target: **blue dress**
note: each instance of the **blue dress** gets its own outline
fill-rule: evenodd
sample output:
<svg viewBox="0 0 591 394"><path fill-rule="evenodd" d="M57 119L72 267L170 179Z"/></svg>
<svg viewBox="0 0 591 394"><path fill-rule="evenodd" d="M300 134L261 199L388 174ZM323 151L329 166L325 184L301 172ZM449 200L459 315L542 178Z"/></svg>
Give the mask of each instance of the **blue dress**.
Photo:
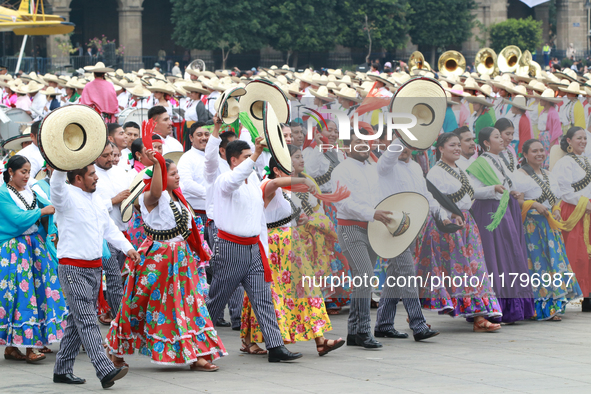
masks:
<svg viewBox="0 0 591 394"><path fill-rule="evenodd" d="M49 235L56 233L52 217L48 217L47 232L39 222L41 215L41 207L50 205L49 201L37 195L37 208L26 210L18 206L12 198L5 184L0 187L0 260L0 345L41 348L48 344L59 341L64 332L68 310L57 274L57 260L46 246ZM37 230L32 226L38 226Z"/></svg>

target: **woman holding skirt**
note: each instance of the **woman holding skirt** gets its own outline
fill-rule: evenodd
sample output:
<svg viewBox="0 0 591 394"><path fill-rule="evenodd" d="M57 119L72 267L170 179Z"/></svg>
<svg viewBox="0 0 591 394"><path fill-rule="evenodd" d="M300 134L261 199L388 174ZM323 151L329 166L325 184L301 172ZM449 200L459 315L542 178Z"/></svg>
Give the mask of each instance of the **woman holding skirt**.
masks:
<svg viewBox="0 0 591 394"><path fill-rule="evenodd" d="M51 242L52 235L56 233L51 215L56 211L48 201L31 190L28 185L31 165L25 156L15 155L8 160L3 177L5 182L0 188L0 265L0 346L6 346L4 358L8 360L23 361L34 363L45 359L43 352L52 352L44 346L58 341L62 338L66 324L68 310L57 274L57 262L45 242ZM26 347L26 355L22 354L17 347Z"/></svg>
<svg viewBox="0 0 591 394"><path fill-rule="evenodd" d="M490 322L485 319L501 317L502 312L489 280L479 229L470 211L474 190L467 175L454 163L460 158L461 150L459 137L452 133L446 133L439 136L436 144L438 160L427 176L428 188L453 220L452 225L443 226L430 217L417 240L415 263L418 274L424 279L444 276L451 278L451 282L444 282L431 290L430 286L422 287L420 296L423 308L436 310L441 314L448 314L453 317L474 318L473 332L491 332L499 330L502 326Z"/></svg>
<svg viewBox="0 0 591 394"><path fill-rule="evenodd" d="M517 182L521 181L519 174L510 172L499 155L505 148L500 132L492 127L481 130L479 143L483 152L467 169L474 188L474 196L476 200L472 208L475 220L479 228L487 267L492 279L493 288L498 298L503 315L501 320L497 318L493 320L511 324L517 321L528 319L534 316L533 295L530 284L513 280L516 276L520 278L528 275L527 255L520 207L517 198L522 197L517 191Z"/></svg>
<svg viewBox="0 0 591 394"><path fill-rule="evenodd" d="M563 314L567 304L570 300L581 297L582 293L569 263L561 231L560 216L560 210L557 204L561 195L558 182L554 175L542 168L546 156L545 149L541 142L535 139L531 139L523 143L522 150L525 161L520 170L525 175L529 177L530 183L521 183L519 190L524 193L524 202L522 206L522 217L524 221L525 238L527 247L529 272L534 293L535 304L535 319L542 320L561 321L559 314Z"/></svg>
<svg viewBox="0 0 591 394"><path fill-rule="evenodd" d="M146 152L154 165L153 179L139 198L147 238L138 251L142 257L142 262L137 266L131 266L120 311L114 319L106 340L116 365L123 364L123 355L133 354L135 349L149 357L154 364L190 365L190 369L209 372L219 370L211 362L227 353L214 328L205 305L204 294L205 290L199 274L198 263L209 259L185 199L178 189L180 179L176 166L172 160L165 160L149 148Z"/></svg>
<svg viewBox="0 0 591 394"><path fill-rule="evenodd" d="M272 271L273 280L271 288L277 319L284 342L288 343L315 340L318 353L322 356L342 346L346 342L340 338L336 340L329 340L324 337L324 333L332 329L323 298L321 288L308 286L309 282L303 281L303 276L313 277L317 276L326 277L320 272L328 272L330 265L332 243L320 245L310 236L317 235L324 241L334 242L335 237L334 228L330 231L330 222L326 216L314 214L320 206L312 207L310 191L316 190L317 185L309 178L301 176L304 162L301 152L298 148L288 145L296 177L291 177L280 170L275 159L271 158L269 165L270 172L269 179L261 185L265 206L269 240L269 264ZM241 335L243 343L242 351L251 354L267 354L255 344L264 340L249 299L245 296L242 314ZM298 193L302 206L297 207L288 195L290 186L304 184L309 190L305 193ZM311 220L317 222L318 227L314 229ZM316 246L311 254L310 246Z"/></svg>
<svg viewBox="0 0 591 394"><path fill-rule="evenodd" d="M582 128L575 126L570 128L560 142L560 148L567 155L558 160L551 171L557 178L562 200L560 207L561 216L564 222L563 236L567 255L584 297L582 308L583 312L591 312L591 261L589 256L591 252L591 244L589 236L590 229L591 197L591 166L587 158L584 154L587 143L586 133Z"/></svg>

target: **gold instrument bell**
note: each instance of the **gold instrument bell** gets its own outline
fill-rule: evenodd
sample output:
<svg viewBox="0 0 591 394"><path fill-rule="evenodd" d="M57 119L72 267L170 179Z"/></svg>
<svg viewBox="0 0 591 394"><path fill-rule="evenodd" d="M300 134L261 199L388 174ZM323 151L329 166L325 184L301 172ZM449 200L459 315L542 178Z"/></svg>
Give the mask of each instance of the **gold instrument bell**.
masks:
<svg viewBox="0 0 591 394"><path fill-rule="evenodd" d="M497 59L497 54L493 49L489 48L481 48L477 53L475 59L475 67L477 71L480 75L490 75L488 76L493 77L498 74Z"/></svg>
<svg viewBox="0 0 591 394"><path fill-rule="evenodd" d="M521 50L517 46L513 45L510 45L506 47L499 53L497 62L499 70L504 73L514 73L518 70L520 58L521 58L522 54Z"/></svg>
<svg viewBox="0 0 591 394"><path fill-rule="evenodd" d="M414 51L410 56L408 62L409 71L412 73L415 70L420 70L431 71L431 67L428 62L426 62L423 54L419 51Z"/></svg>
<svg viewBox="0 0 591 394"><path fill-rule="evenodd" d="M522 54L521 58L519 60L519 64L518 73L529 76L535 78L541 75L541 67L538 63L533 60L533 56L529 50L525 50Z"/></svg>
<svg viewBox="0 0 591 394"><path fill-rule="evenodd" d="M466 66L466 61L464 57L459 51L450 50L445 52L439 57L438 64L438 68L440 73L444 75L456 75L458 76L463 74L465 70Z"/></svg>

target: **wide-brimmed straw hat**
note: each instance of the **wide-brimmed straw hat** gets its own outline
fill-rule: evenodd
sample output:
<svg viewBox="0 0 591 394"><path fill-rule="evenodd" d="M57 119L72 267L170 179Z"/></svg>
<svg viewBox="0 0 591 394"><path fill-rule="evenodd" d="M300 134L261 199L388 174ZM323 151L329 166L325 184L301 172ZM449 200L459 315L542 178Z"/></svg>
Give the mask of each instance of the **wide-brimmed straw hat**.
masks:
<svg viewBox="0 0 591 394"><path fill-rule="evenodd" d="M46 95L47 96L56 96L61 95L61 92L55 90L55 88L51 87L49 87L39 93Z"/></svg>
<svg viewBox="0 0 591 394"><path fill-rule="evenodd" d="M328 88L325 86L320 86L318 90L315 90L310 88L309 90L312 95L324 101L329 101L329 102L334 100L334 96L333 95L329 93Z"/></svg>
<svg viewBox="0 0 591 394"><path fill-rule="evenodd" d="M241 87L236 87L228 89L222 93L220 97L216 100L214 104L214 108L220 118L224 124L230 124L234 122L238 119L240 110L240 106L238 98L246 94L246 90Z"/></svg>
<svg viewBox="0 0 591 394"><path fill-rule="evenodd" d="M144 98L145 97L149 97L151 93L150 91L145 88L144 88L142 84L136 84L130 89L128 89L128 92L133 96Z"/></svg>
<svg viewBox="0 0 591 394"><path fill-rule="evenodd" d="M527 111L533 110L533 108L529 108L527 105L527 101L524 95L517 95L512 98L512 100L504 99L503 98L503 103L511 105L522 110Z"/></svg>
<svg viewBox="0 0 591 394"><path fill-rule="evenodd" d="M102 62L98 62L93 66L86 66L85 65L84 70L92 73L103 73L114 72L114 69L104 66L106 65Z"/></svg>
<svg viewBox="0 0 591 394"><path fill-rule="evenodd" d="M147 89L152 92L158 92L165 93L170 95L174 95L175 92L173 88L163 81L157 80L155 83L150 86L147 86Z"/></svg>
<svg viewBox="0 0 591 394"><path fill-rule="evenodd" d="M40 126L38 140L38 147L46 162L52 167L61 171L68 171L83 168L97 159L102 153L107 142L107 128L101 116L89 106L77 104L57 108L45 117Z"/></svg>
<svg viewBox="0 0 591 394"><path fill-rule="evenodd" d="M395 89L396 87L396 83L387 78L387 75L381 76L382 75L371 74L367 74L367 76L370 80L384 83L385 85Z"/></svg>
<svg viewBox="0 0 591 394"><path fill-rule="evenodd" d="M339 97L359 103L363 100L362 99L358 97L357 92L355 89L347 87L346 87L339 90L334 90L334 94Z"/></svg>
<svg viewBox="0 0 591 394"><path fill-rule="evenodd" d="M480 95L466 97L466 101L473 103L477 103L486 106L493 106L493 103L490 102L485 99L487 98L483 95L479 94Z"/></svg>
<svg viewBox="0 0 591 394"><path fill-rule="evenodd" d="M555 97L553 89L547 88L542 93L539 97L540 100L543 100L552 103L556 104L561 102L564 100L563 99L559 97Z"/></svg>
<svg viewBox="0 0 591 394"><path fill-rule="evenodd" d="M22 144L26 142L32 142L31 135L30 136L31 129L29 125L20 135L15 136L8 139L3 142L2 147L3 148L8 151L12 151L17 152L23 149Z"/></svg>
<svg viewBox="0 0 591 394"><path fill-rule="evenodd" d="M368 238L371 246L378 256L388 259L396 257L403 253L414 241L420 232L427 219L429 212L429 202L423 195L413 192L404 192L392 195L383 200L376 206L376 210L380 210L392 212L390 216L391 222L387 225L380 221L373 221L368 223Z"/></svg>
<svg viewBox="0 0 591 394"><path fill-rule="evenodd" d="M280 170L287 174L292 173L292 167L291 158L287 144L284 138L280 123L270 102L264 102L263 111L263 130L266 144L277 163Z"/></svg>
<svg viewBox="0 0 591 394"><path fill-rule="evenodd" d="M412 136L404 132L397 133L401 141L407 146L414 149L422 150L430 148L437 138L442 127L447 109L447 101L445 91L437 81L433 79L422 77L416 77L403 84L396 92L392 98L389 108L390 112L405 114L413 114L416 118L416 125L407 129ZM410 119L406 118L400 122L404 124L410 123Z"/></svg>
<svg viewBox="0 0 591 394"><path fill-rule="evenodd" d="M206 88L204 88L200 82L194 81L190 82L186 81L185 83L181 84L181 87L188 92L197 92L202 94L206 94L206 95L210 93Z"/></svg>
<svg viewBox="0 0 591 394"><path fill-rule="evenodd" d="M45 87L43 84L34 81L30 81L26 86L26 92L29 93L36 93L40 91Z"/></svg>
<svg viewBox="0 0 591 394"><path fill-rule="evenodd" d="M447 91L453 96L466 97L470 96L470 94L465 92L464 93L464 89L462 85L458 83L454 85L450 88L443 88Z"/></svg>
<svg viewBox="0 0 591 394"><path fill-rule="evenodd" d="M559 90L568 93L579 95L586 95L586 92L580 88L580 86L579 82L571 82L568 87L564 88L565 87L558 87Z"/></svg>
<svg viewBox="0 0 591 394"><path fill-rule="evenodd" d="M145 168L138 173L133 179L129 188L130 194L126 199L122 201L121 206L121 216L123 223L128 222L132 218L133 214L133 204L135 200L139 197L144 190L146 184L143 180L145 175L147 171L152 171L153 167L150 166Z"/></svg>
<svg viewBox="0 0 591 394"><path fill-rule="evenodd" d="M248 83L245 88L246 94L240 97L240 112L246 112L259 133L259 135L263 135L263 115L264 102L269 102L273 108L273 111L280 123L289 123L290 115L288 100L283 91L270 81L263 79L258 79Z"/></svg>

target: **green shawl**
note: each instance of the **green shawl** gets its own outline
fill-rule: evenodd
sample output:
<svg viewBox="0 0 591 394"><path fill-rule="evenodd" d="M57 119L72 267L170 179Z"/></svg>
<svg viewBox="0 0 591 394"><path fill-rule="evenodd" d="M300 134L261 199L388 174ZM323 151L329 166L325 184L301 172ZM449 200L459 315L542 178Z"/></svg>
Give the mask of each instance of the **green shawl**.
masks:
<svg viewBox="0 0 591 394"><path fill-rule="evenodd" d="M487 161L483 157L479 157L468 167L467 172L474 176L487 186L502 185L497 175ZM492 221L486 228L487 230L492 231L497 228L505 214L507 209L510 197L510 192L506 189L503 193L496 212L491 213Z"/></svg>
<svg viewBox="0 0 591 394"><path fill-rule="evenodd" d="M246 112L240 112L239 115L239 120L242 124L249 132L250 133L253 144L255 143L256 137L257 139L261 135L252 122L249 116ZM265 153L266 152L270 152L268 148L264 148ZM239 137L239 131L237 131L237 137Z"/></svg>

